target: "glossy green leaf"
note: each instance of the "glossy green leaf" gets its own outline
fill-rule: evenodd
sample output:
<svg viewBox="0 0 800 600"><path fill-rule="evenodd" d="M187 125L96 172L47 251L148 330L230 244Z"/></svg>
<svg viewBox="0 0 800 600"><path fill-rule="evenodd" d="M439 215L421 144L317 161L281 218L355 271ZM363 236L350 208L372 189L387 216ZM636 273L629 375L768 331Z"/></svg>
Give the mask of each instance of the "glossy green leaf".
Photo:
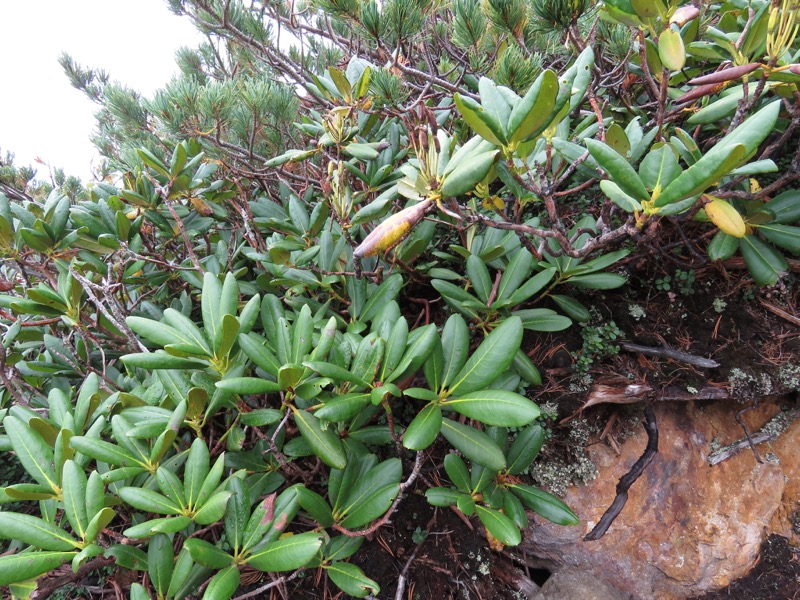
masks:
<svg viewBox="0 0 800 600"><path fill-rule="evenodd" d="M240 334L238 340L240 347L247 357L257 366L266 372L276 377L280 366L276 357L266 346L266 340L258 334L252 333L247 334Z"/></svg>
<svg viewBox="0 0 800 600"><path fill-rule="evenodd" d="M800 227L778 224L765 224L758 228L759 233L765 237L771 243L796 255L800 253Z"/></svg>
<svg viewBox="0 0 800 600"><path fill-rule="evenodd" d="M431 445L438 435L441 429L442 421L442 412L440 407L435 404L430 404L425 407L416 415L407 428L403 437L403 446L412 450L422 450Z"/></svg>
<svg viewBox="0 0 800 600"><path fill-rule="evenodd" d="M739 246L738 238L727 234L722 231L718 231L712 239L707 248L708 255L711 260L726 260L734 255Z"/></svg>
<svg viewBox="0 0 800 600"><path fill-rule="evenodd" d="M168 498L163 495L148 489L132 487L124 487L119 490L119 495L121 499L133 507L146 512L151 512L159 514L180 514L182 509L176 502Z"/></svg>
<svg viewBox="0 0 800 600"><path fill-rule="evenodd" d="M308 443L315 455L330 467L342 469L346 466L347 461L341 441L333 429L323 427L318 418L303 410L295 410L294 415L296 424L300 433Z"/></svg>
<svg viewBox="0 0 800 600"><path fill-rule="evenodd" d="M308 564L315 556L322 544L324 538L320 533L308 532L289 536L269 543L250 556L246 562L258 570L269 572L278 572L289 571L300 568Z"/></svg>
<svg viewBox="0 0 800 600"><path fill-rule="evenodd" d="M148 538L156 533L161 533L170 534L179 532L185 530L191 523L191 518L182 515L180 516L156 518L145 521L132 526L124 530L123 534L127 537L135 539L144 538Z"/></svg>
<svg viewBox="0 0 800 600"><path fill-rule="evenodd" d="M739 244L741 252L749 271L757 283L762 286L771 285L777 282L784 273L788 271L788 262L779 252L756 237L751 235L747 235L739 240Z"/></svg>
<svg viewBox="0 0 800 600"><path fill-rule="evenodd" d="M210 581L203 595L203 600L229 600L239 587L240 581L240 572L237 565L232 565L225 568L214 575Z"/></svg>
<svg viewBox="0 0 800 600"><path fill-rule="evenodd" d="M254 377L230 377L232 378L223 379L215 383L217 388L233 393L243 395L253 395L277 392L281 390L281 386L276 382Z"/></svg>
<svg viewBox="0 0 800 600"><path fill-rule="evenodd" d="M509 517L498 511L476 504L476 511L479 518L489 532L495 538L504 545L509 546L517 546L521 541L521 533L518 527Z"/></svg>
<svg viewBox="0 0 800 600"><path fill-rule="evenodd" d="M64 464L62 476L62 490L64 509L67 519L74 532L84 539L89 519L86 512L86 500L87 478L83 469L71 460L67 460ZM62 548L49 548L55 550Z"/></svg>
<svg viewBox="0 0 800 600"><path fill-rule="evenodd" d="M604 194L618 206L627 212L632 213L643 210L640 202L625 193L617 184L610 180L601 180L600 187Z"/></svg>
<svg viewBox="0 0 800 600"><path fill-rule="evenodd" d="M489 150L478 153L472 155L462 161L447 175L441 188L441 192L443 196L448 197L459 196L472 191L478 183L485 178L494 162L499 150Z"/></svg>
<svg viewBox="0 0 800 600"><path fill-rule="evenodd" d="M597 140L587 139L586 144L591 155L608 175L610 180L618 186L624 193L638 201L649 200L650 196L640 178L628 161L607 145Z"/></svg>
<svg viewBox="0 0 800 600"><path fill-rule="evenodd" d="M353 564L339 561L335 561L326 567L326 572L334 584L335 584L348 595L353 597L362 598L370 594L377 595L380 591L380 587L376 582L366 577L361 569Z"/></svg>
<svg viewBox="0 0 800 600"><path fill-rule="evenodd" d="M305 511L318 523L323 527L329 527L333 525L334 521L332 510L328 503L322 496L303 486L297 487L297 497L301 507Z"/></svg>
<svg viewBox="0 0 800 600"><path fill-rule="evenodd" d="M375 290L371 292L365 303L363 308L358 316L359 319L366 322L371 321L383 308L388 303L396 299L403 284L403 279L402 275L395 273L384 280Z"/></svg>
<svg viewBox="0 0 800 600"><path fill-rule="evenodd" d="M503 390L480 390L443 401L440 406L449 408L468 417L489 425L505 427L519 427L527 425L541 414L538 406L526 398L516 393Z"/></svg>
<svg viewBox="0 0 800 600"><path fill-rule="evenodd" d="M121 357L122 362L129 367L148 369L199 369L204 368L208 364L195 359L181 357L172 355L160 350L153 352L147 352L128 354Z"/></svg>
<svg viewBox="0 0 800 600"><path fill-rule="evenodd" d="M231 565L233 561L233 557L216 546L198 538L189 538L184 543L184 547L187 548L194 561L203 566L213 569L223 569Z"/></svg>
<svg viewBox="0 0 800 600"><path fill-rule="evenodd" d="M575 513L562 501L553 495L534 487L521 484L513 484L508 486L508 489L518 497L524 505L538 514L554 523L565 526L572 525L578 525L580 521Z"/></svg>
<svg viewBox="0 0 800 600"><path fill-rule="evenodd" d="M209 525L222 519L225 513L228 500L232 494L230 491L221 491L214 494L203 503L201 508L194 515L193 520L200 525Z"/></svg>
<svg viewBox="0 0 800 600"><path fill-rule="evenodd" d="M522 99L514 106L508 121L508 133L511 142L520 142L537 135L545 129L552 119L559 87L558 78L554 72L548 69L540 75Z"/></svg>
<svg viewBox="0 0 800 600"><path fill-rule="evenodd" d="M148 546L148 573L152 584L158 594L162 597L166 594L172 574L174 557L172 543L169 537L165 534L161 533L157 533L150 540Z"/></svg>
<svg viewBox="0 0 800 600"><path fill-rule="evenodd" d="M440 487L426 489L425 495L429 503L433 506L455 506L460 498L464 497L466 494L453 489Z"/></svg>
<svg viewBox="0 0 800 600"><path fill-rule="evenodd" d="M520 304L534 295L544 288L553 278L556 272L556 268L549 268L541 271L529 279L513 292L507 300L508 306L515 306Z"/></svg>
<svg viewBox="0 0 800 600"><path fill-rule="evenodd" d="M53 450L42 438L40 434L30 428L20 419L12 415L7 415L3 421L4 428L17 458L30 476L41 485L56 491L60 489L57 483L58 479L56 475L53 460Z"/></svg>
<svg viewBox="0 0 800 600"><path fill-rule="evenodd" d="M448 394L458 393L462 395L481 389L490 383L501 373L508 369L521 342L523 329L521 320L515 316L507 319L488 335L456 375L448 388Z"/></svg>
<svg viewBox="0 0 800 600"><path fill-rule="evenodd" d="M537 456L543 445L545 440L545 432L541 425L535 423L517 433L516 437L507 454L508 467L507 470L508 474L516 475L521 473L528 469Z"/></svg>
<svg viewBox="0 0 800 600"><path fill-rule="evenodd" d="M492 470L497 471L503 470L506 465L505 458L501 449L487 434L469 426L447 419L443 419L441 432L451 445L472 461Z"/></svg>
<svg viewBox="0 0 800 600"><path fill-rule="evenodd" d="M463 459L457 453L448 453L444 460L444 467L448 477L455 487L459 490L466 493L471 493L472 489L469 471Z"/></svg>
<svg viewBox="0 0 800 600"><path fill-rule="evenodd" d="M330 422L336 422L348 420L354 416L370 404L371 395L367 392L360 392L342 395L325 402L314 414L319 419Z"/></svg>
<svg viewBox="0 0 800 600"><path fill-rule="evenodd" d="M71 535L59 527L40 518L23 513L7 512L0 512L0 539L15 539L44 550L61 551L70 551L81 545Z"/></svg>
<svg viewBox="0 0 800 600"><path fill-rule="evenodd" d="M104 554L107 557L114 558L115 563L119 566L132 570L137 570L142 571L147 569L147 557L146 553L137 547L129 545L116 544L109 547Z"/></svg>
<svg viewBox="0 0 800 600"><path fill-rule="evenodd" d="M370 384L352 373L348 370L332 363L321 361L305 361L302 365L318 373L324 377L327 377L336 381L348 381L366 388L370 387Z"/></svg>
<svg viewBox="0 0 800 600"><path fill-rule="evenodd" d="M541 385L542 382L541 375L538 369L522 349L518 349L512 362L512 367L521 377L531 385Z"/></svg>
<svg viewBox="0 0 800 600"><path fill-rule="evenodd" d="M504 134L502 125L495 120L480 104L470 98L462 96L456 92L454 99L457 108L468 125L479 135L485 140L490 142L495 145L500 146L507 142Z"/></svg>
<svg viewBox="0 0 800 600"><path fill-rule="evenodd" d="M75 556L78 552L68 552L46 551L44 552L26 552L9 555L0 556L0 586L3 586L28 580L55 569Z"/></svg>
<svg viewBox="0 0 800 600"><path fill-rule="evenodd" d="M466 272L469 279L475 290L476 295L482 302L486 303L492 288L492 280L487 267L481 258L475 255L470 255L466 262Z"/></svg>
<svg viewBox="0 0 800 600"><path fill-rule="evenodd" d="M774 197L768 202L764 204L761 208L770 212L775 215L774 223L789 224L800 221L800 190L787 190Z"/></svg>

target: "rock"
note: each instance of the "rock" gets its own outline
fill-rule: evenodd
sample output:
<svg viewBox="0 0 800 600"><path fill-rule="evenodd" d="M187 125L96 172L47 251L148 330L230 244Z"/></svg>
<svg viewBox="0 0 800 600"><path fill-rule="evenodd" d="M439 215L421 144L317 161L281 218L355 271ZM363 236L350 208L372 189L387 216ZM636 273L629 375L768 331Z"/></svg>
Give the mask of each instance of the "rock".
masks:
<svg viewBox="0 0 800 600"><path fill-rule="evenodd" d="M565 568L555 573L545 582L540 591L531 596L531 600L631 600L631 596L623 593L601 580L594 574L584 570L571 568Z"/></svg>
<svg viewBox="0 0 800 600"><path fill-rule="evenodd" d="M711 468L706 461L713 442L726 445L744 436L734 416L739 407L727 401L712 403L660 403L655 406L659 435L659 452L640 478L630 489L627 504L603 538L593 542L582 541L614 499L619 478L627 472L643 451L647 440L643 427L621 445L619 456L605 443L592 444L588 450L600 473L597 479L582 487L569 487L564 500L578 513L582 526L562 527L538 519L525 536L524 551L549 563L552 571L572 567L613 584L634 598L672 600L682 599L717 589L746 574L757 560L759 548L771 526L782 531L791 527L791 512L798 508L800 461L796 449L800 443L800 425L796 421L776 443L760 445L759 452L777 454L777 462L758 463L749 449ZM781 409L776 403L766 403L743 416L752 430L757 430ZM787 488L785 475L795 481ZM791 496L784 497L784 490L791 488Z"/></svg>

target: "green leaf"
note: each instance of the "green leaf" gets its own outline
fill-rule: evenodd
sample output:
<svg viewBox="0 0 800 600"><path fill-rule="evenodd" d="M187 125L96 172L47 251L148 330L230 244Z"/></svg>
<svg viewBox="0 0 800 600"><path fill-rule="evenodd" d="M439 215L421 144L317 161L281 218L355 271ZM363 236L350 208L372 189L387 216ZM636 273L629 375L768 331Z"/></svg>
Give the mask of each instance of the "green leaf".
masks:
<svg viewBox="0 0 800 600"><path fill-rule="evenodd" d="M143 571L147 569L147 557L146 553L137 547L129 545L116 544L109 547L104 554L107 557L114 558L116 564L127 569Z"/></svg>
<svg viewBox="0 0 800 600"><path fill-rule="evenodd" d="M466 273L475 290L476 295L484 303L486 303L492 288L492 280L488 269L482 259L478 255L471 254L466 261Z"/></svg>
<svg viewBox="0 0 800 600"><path fill-rule="evenodd" d="M580 288L591 289L615 289L627 283L627 279L625 276L613 273L592 273L584 275L577 275L570 278L566 281L570 284Z"/></svg>
<svg viewBox="0 0 800 600"><path fill-rule="evenodd" d="M371 292L359 315L356 315L360 321L368 322L375 318L385 305L396 299L402 286L404 281L402 275L395 273L384 280L375 290Z"/></svg>
<svg viewBox="0 0 800 600"><path fill-rule="evenodd" d="M556 497L542 490L527 485L519 484L511 484L507 488L518 497L524 505L538 514L554 523L565 526L570 525L578 525L580 521L575 513L562 501Z"/></svg>
<svg viewBox="0 0 800 600"><path fill-rule="evenodd" d="M332 581L343 591L347 594L353 597L362 598L370 594L377 595L380 591L379 585L374 581L366 577L359 567L350 563L335 561L326 567L326 572Z"/></svg>
<svg viewBox="0 0 800 600"><path fill-rule="evenodd" d="M642 210L642 204L627 194L614 182L610 180L601 180L600 187L607 197L618 206L627 212L632 213Z"/></svg>
<svg viewBox="0 0 800 600"><path fill-rule="evenodd" d="M295 570L308 564L316 555L322 544L324 538L321 534L313 532L307 532L286 537L269 543L252 554L246 561L250 565L259 570L269 572L278 572Z"/></svg>
<svg viewBox="0 0 800 600"><path fill-rule="evenodd" d="M64 464L62 476L62 486L64 509L68 522L72 528L81 538L85 538L88 521L86 510L86 500L87 478L84 470L72 460L67 460ZM56 551L62 548L49 548Z"/></svg>
<svg viewBox="0 0 800 600"><path fill-rule="evenodd" d="M70 560L75 556L76 552L63 552L48 551L44 552L26 552L10 555L0 556L0 586L21 582L38 577L40 575L57 568L62 564Z"/></svg>
<svg viewBox="0 0 800 600"><path fill-rule="evenodd" d="M523 302L544 288L553 278L556 272L556 268L548 268L538 273L523 284L515 291L511 294L506 303L509 306L515 306Z"/></svg>
<svg viewBox="0 0 800 600"><path fill-rule="evenodd" d="M301 507L316 521L323 527L331 527L334 523L334 519L332 511L328 503L323 497L303 486L297 486L297 497Z"/></svg>
<svg viewBox="0 0 800 600"><path fill-rule="evenodd" d="M230 377L216 382L216 387L229 392L241 395L256 395L281 391L281 387L279 383L255 377Z"/></svg>
<svg viewBox="0 0 800 600"><path fill-rule="evenodd" d="M450 443L466 457L472 461L494 471L502 471L506 465L505 458L501 449L488 435L472 427L447 419L443 419L441 433Z"/></svg>
<svg viewBox="0 0 800 600"><path fill-rule="evenodd" d="M237 565L231 565L218 572L210 581L203 596L203 600L229 600L239 587L240 581L240 572Z"/></svg>
<svg viewBox="0 0 800 600"><path fill-rule="evenodd" d="M338 382L347 381L354 383L362 387L369 388L370 384L352 373L348 370L341 367L335 364L322 361L305 361L302 365L318 373L323 376Z"/></svg>
<svg viewBox="0 0 800 600"><path fill-rule="evenodd" d="M370 404L371 394L368 392L359 392L339 396L327 401L314 413L316 417L324 421L333 422L346 421L353 417Z"/></svg>
<svg viewBox="0 0 800 600"><path fill-rule="evenodd" d="M512 362L515 354L521 345L523 329L521 320L516 317L510 317L488 335L454 378L448 389L448 395L458 392L462 395L482 388L490 383L501 373L508 369Z"/></svg>
<svg viewBox="0 0 800 600"><path fill-rule="evenodd" d="M739 242L738 238L727 234L722 231L718 231L712 239L708 246L707 251L709 258L714 261L721 260L726 260L733 256L739 246Z"/></svg>
<svg viewBox="0 0 800 600"><path fill-rule="evenodd" d="M148 520L129 527L122 533L127 537L136 539L143 538L148 538L157 533L161 533L170 534L182 531L188 527L192 521L188 516L181 515L181 516L157 518Z"/></svg>
<svg viewBox="0 0 800 600"><path fill-rule="evenodd" d="M739 240L739 246L749 271L757 283L762 286L771 285L777 282L784 273L788 271L788 262L780 253L753 235L747 235Z"/></svg>
<svg viewBox="0 0 800 600"><path fill-rule="evenodd" d="M193 520L200 525L209 525L222 519L224 515L228 500L232 494L230 491L221 491L214 494L206 500L195 514Z"/></svg>
<svg viewBox="0 0 800 600"><path fill-rule="evenodd" d="M192 507L196 507L199 503L200 492L209 473L210 469L210 454L208 448L202 439L196 438L192 443L184 468L184 490L187 506Z"/></svg>
<svg viewBox="0 0 800 600"><path fill-rule="evenodd" d="M441 429L442 421L442 413L441 409L438 405L431 403L426 406L416 415L407 428L403 437L403 446L412 450L422 450L431 445L438 435Z"/></svg>
<svg viewBox="0 0 800 600"><path fill-rule="evenodd" d="M450 408L468 417L482 422L488 425L506 427L519 427L527 425L541 414L538 406L526 398L516 393L503 390L480 390L443 401L441 406Z"/></svg>
<svg viewBox="0 0 800 600"><path fill-rule="evenodd" d="M512 362L512 368L526 381L532 385L541 385L542 382L541 375L538 369L522 349L518 349Z"/></svg>
<svg viewBox="0 0 800 600"><path fill-rule="evenodd" d="M216 349L217 345L216 340L222 336L218 331L222 324L222 314L220 308L220 299L222 292L222 286L217 275L207 271L204 275L201 299L201 312L203 324L206 334Z"/></svg>
<svg viewBox="0 0 800 600"><path fill-rule="evenodd" d="M550 298L557 304L559 308L575 321L582 322L587 322L590 318L590 314L583 304L569 296L559 295L551 295Z"/></svg>
<svg viewBox="0 0 800 600"><path fill-rule="evenodd" d="M94 541L99 533L105 528L106 528L116 515L115 511L109 507L105 507L93 515L93 516L89 521L86 528L85 539L87 541Z"/></svg>
<svg viewBox="0 0 800 600"><path fill-rule="evenodd" d="M258 367L275 377L277 377L280 365L277 359L271 351L267 348L265 339L260 335L253 333L247 334L240 334L238 339L240 347L246 356Z"/></svg>
<svg viewBox="0 0 800 600"><path fill-rule="evenodd" d="M81 545L68 533L59 527L44 520L24 513L0 512L0 539L15 539L44 550L61 551L71 551Z"/></svg>
<svg viewBox="0 0 800 600"><path fill-rule="evenodd" d="M646 188L650 190L658 190L658 194L671 183L682 171L675 154L673 147L665 143L655 144L650 152L642 159L639 169L639 175Z"/></svg>
<svg viewBox="0 0 800 600"><path fill-rule="evenodd" d="M520 474L526 470L533 462L544 444L545 438L545 431L537 422L517 433L516 437L507 454L508 467L507 472L512 475Z"/></svg>
<svg viewBox="0 0 800 600"><path fill-rule="evenodd" d="M502 125L495 120L480 104L468 97L464 97L456 92L454 99L457 108L468 125L480 136L485 140L490 142L498 146L504 145L507 141L504 134Z"/></svg>
<svg viewBox="0 0 800 600"><path fill-rule="evenodd" d="M426 489L425 496L431 506L455 506L460 498L469 496L459 491L448 488L438 487Z"/></svg>
<svg viewBox="0 0 800 600"><path fill-rule="evenodd" d="M172 543L169 537L165 534L161 533L157 533L150 539L148 547L148 572L152 585L156 590L161 598L166 594L172 574L174 557Z"/></svg>
<svg viewBox="0 0 800 600"><path fill-rule="evenodd" d="M508 121L508 134L513 142L520 142L537 135L543 131L552 120L559 88L558 77L554 72L548 69L543 72L537 79L525 95L514 107Z"/></svg>
<svg viewBox="0 0 800 600"><path fill-rule="evenodd" d="M3 421L3 425L12 447L18 459L29 475L38 483L57 492L59 491L58 480L54 468L53 450L43 439L40 434L30 428L20 419L12 415L7 415Z"/></svg>
<svg viewBox="0 0 800 600"><path fill-rule="evenodd" d="M304 410L294 410L295 422L301 435L308 443L315 455L319 457L325 464L333 468L343 469L348 462L340 438L332 429L324 428L318 419Z"/></svg>
<svg viewBox="0 0 800 600"><path fill-rule="evenodd" d="M463 459L457 453L448 453L444 460L444 467L449 479L455 486L459 490L466 493L470 493L472 489L469 471Z"/></svg>
<svg viewBox="0 0 800 600"><path fill-rule="evenodd" d="M278 422L282 419L283 414L280 410L267 408L263 408L240 414L240 421L242 425L260 427L273 424Z"/></svg>
<svg viewBox="0 0 800 600"><path fill-rule="evenodd" d="M532 268L533 258L529 251L524 248L520 247L514 253L500 280L497 291L496 303L501 304L512 295L529 275Z"/></svg>
<svg viewBox="0 0 800 600"><path fill-rule="evenodd" d="M492 536L505 546L517 546L521 541L521 532L515 523L508 517L498 511L476 504L476 511L481 521Z"/></svg>
<svg viewBox="0 0 800 600"><path fill-rule="evenodd" d="M535 331L561 331L569 327L572 323L570 319L556 313L550 309L538 308L514 311L512 314L521 320L524 329Z"/></svg>
<svg viewBox="0 0 800 600"><path fill-rule="evenodd" d="M187 548L194 561L201 565L211 569L223 569L231 565L233 561L233 557L229 554L218 547L198 538L189 538L184 543L184 547Z"/></svg>
<svg viewBox="0 0 800 600"><path fill-rule="evenodd" d="M132 487L124 487L119 490L119 495L121 499L130 505L142 511L168 515L172 514L176 515L181 513L182 509L176 502L158 493L148 489Z"/></svg>
<svg viewBox="0 0 800 600"><path fill-rule="evenodd" d="M800 227L778 224L766 224L760 226L757 231L773 244L791 252L796 255L800 253Z"/></svg>
<svg viewBox="0 0 800 600"><path fill-rule="evenodd" d="M351 528L361 526L382 515L389 507L394 498L399 491L399 482L402 475L402 465L397 458L387 460L377 465L355 481L351 489L345 490L339 495L336 504L335 516L341 520L342 526ZM394 494L386 488L394 488Z"/></svg>
<svg viewBox="0 0 800 600"><path fill-rule="evenodd" d="M775 215L774 222L784 224L797 222L800 218L800 190L788 190L783 192L762 206L761 209L769 211Z"/></svg>
<svg viewBox="0 0 800 600"><path fill-rule="evenodd" d="M474 154L461 161L451 172L447 174L441 188L441 192L443 196L448 197L459 196L467 193L473 191L476 185L486 177L495 161L498 150L490 150Z"/></svg>
<svg viewBox="0 0 800 600"><path fill-rule="evenodd" d="M148 369L181 369L185 370L205 368L208 364L200 360L175 356L161 350L154 352L147 352L128 354L121 357L122 362L129 367Z"/></svg>
<svg viewBox="0 0 800 600"><path fill-rule="evenodd" d="M598 164L608 175L611 181L617 185L624 193L638 201L649 200L650 196L639 176L627 160L621 156L612 148L602 142L592 139L587 139L586 144L589 151Z"/></svg>

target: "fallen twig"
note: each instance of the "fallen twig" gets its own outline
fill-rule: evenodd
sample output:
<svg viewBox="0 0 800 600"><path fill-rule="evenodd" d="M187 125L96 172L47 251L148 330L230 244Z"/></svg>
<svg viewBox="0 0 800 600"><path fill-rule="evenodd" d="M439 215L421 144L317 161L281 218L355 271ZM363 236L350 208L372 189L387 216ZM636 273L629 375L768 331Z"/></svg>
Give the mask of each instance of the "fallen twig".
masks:
<svg viewBox="0 0 800 600"><path fill-rule="evenodd" d="M777 415L761 428L757 433L750 436L750 441L746 438L737 441L710 454L707 459L710 465L715 465L720 463L736 454L743 449L751 447L751 441L753 445L775 440L796 420L800 417L800 408L795 408L789 411L782 412Z"/></svg>
<svg viewBox="0 0 800 600"><path fill-rule="evenodd" d="M648 441L644 452L627 473L621 477L616 487L616 497L610 506L603 515L596 526L584 537L584 541L594 541L600 539L607 531L624 507L627 501L629 489L641 475L658 451L658 432L655 415L652 405L648 404L645 410L645 429L648 435Z"/></svg>
<svg viewBox="0 0 800 600"><path fill-rule="evenodd" d="M590 389L583 405L578 409L577 414L589 407L594 405L607 403L618 404L631 404L646 400L663 401L674 401L683 402L697 400L724 400L730 397L726 389L709 385L692 391L674 386L668 386L659 389L647 384L630 384L624 385L602 384L594 384Z"/></svg>
<svg viewBox="0 0 800 600"><path fill-rule="evenodd" d="M619 342L620 347L630 352L638 353L668 358L703 368L715 368L720 366L719 363L713 360L665 347L656 347L644 346L627 342Z"/></svg>
<svg viewBox="0 0 800 600"><path fill-rule="evenodd" d="M791 323L796 326L800 327L800 318L799 318L776 306L769 303L762 299L759 299L760 304L766 309L776 315Z"/></svg>

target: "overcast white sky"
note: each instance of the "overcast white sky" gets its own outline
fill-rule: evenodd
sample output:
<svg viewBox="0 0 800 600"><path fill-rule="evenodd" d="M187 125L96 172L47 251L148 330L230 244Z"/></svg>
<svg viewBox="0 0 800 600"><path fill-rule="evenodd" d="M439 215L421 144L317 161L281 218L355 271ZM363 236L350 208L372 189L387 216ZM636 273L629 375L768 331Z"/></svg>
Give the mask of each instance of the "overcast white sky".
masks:
<svg viewBox="0 0 800 600"><path fill-rule="evenodd" d="M187 19L174 16L162 0L0 0L0 150L15 152L17 165L32 164L37 156L86 182L90 180L90 164L98 160L89 139L94 126L93 113L97 107L84 94L71 86L57 61L59 54L66 50L80 65L105 69L111 77L148 96L168 82L176 71L174 52L181 46L195 47L203 39ZM39 178L48 178L46 166L36 165Z"/></svg>

